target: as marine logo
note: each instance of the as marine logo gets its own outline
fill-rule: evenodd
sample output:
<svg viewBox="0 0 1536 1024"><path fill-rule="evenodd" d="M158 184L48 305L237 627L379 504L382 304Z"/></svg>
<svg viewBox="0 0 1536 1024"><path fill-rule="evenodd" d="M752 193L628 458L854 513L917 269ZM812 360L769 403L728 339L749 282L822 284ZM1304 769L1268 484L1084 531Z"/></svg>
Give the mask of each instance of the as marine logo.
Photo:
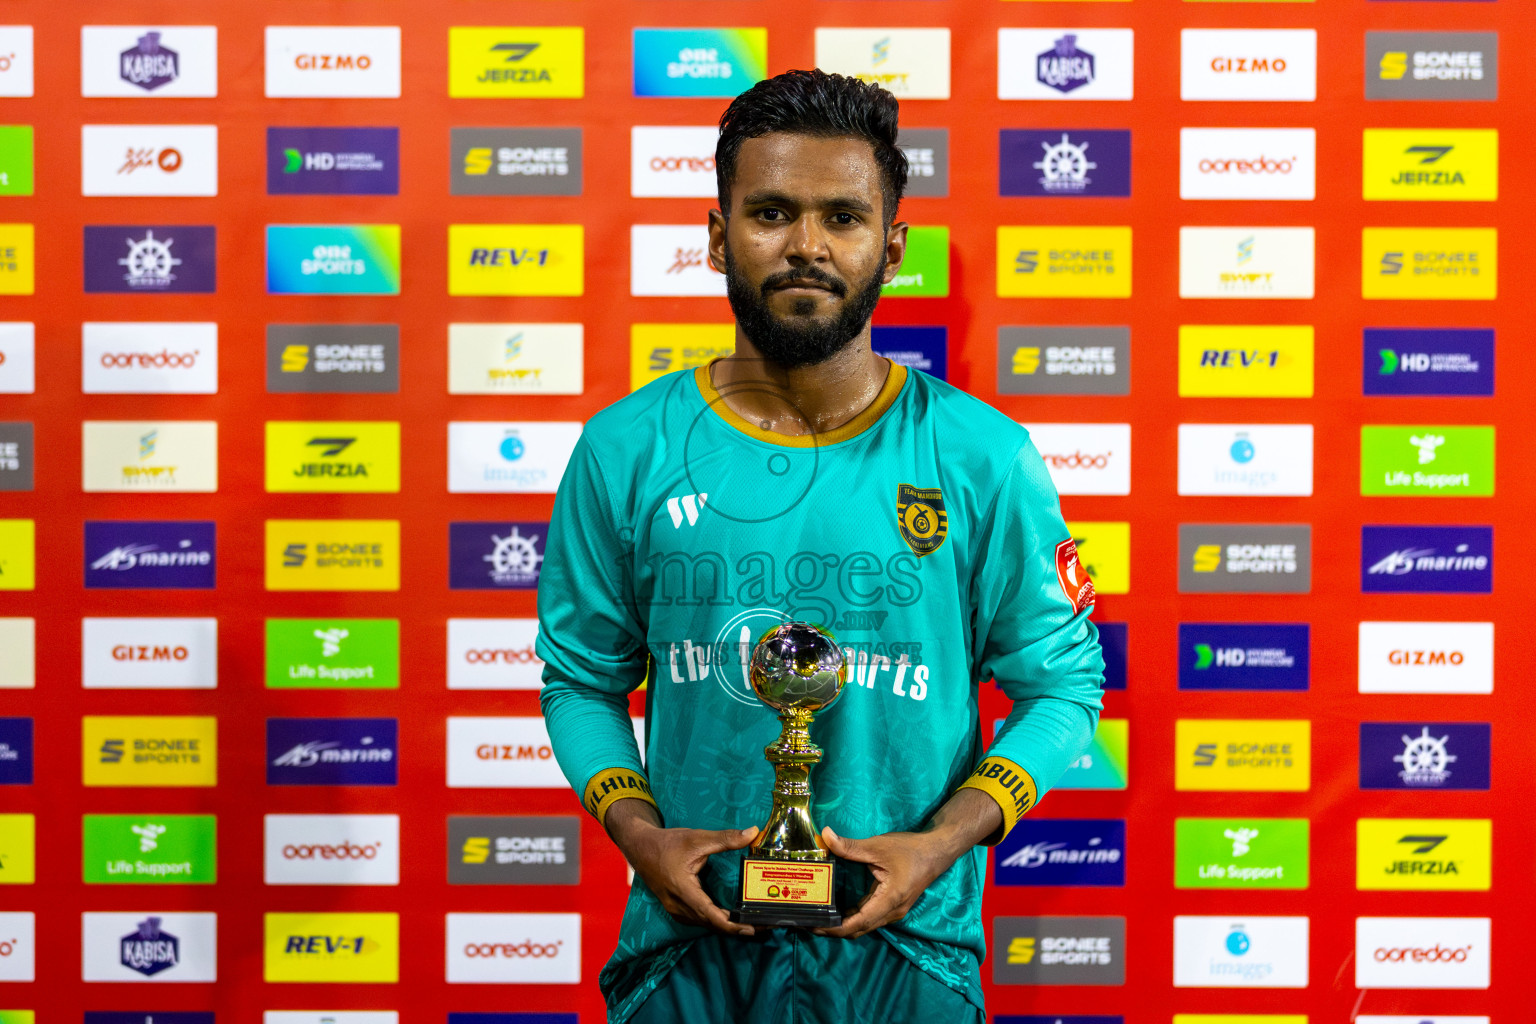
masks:
<svg viewBox="0 0 1536 1024"><path fill-rule="evenodd" d="M896 504L898 525L902 538L919 558L936 551L943 543L947 535L947 513L944 507L942 492L939 488L923 489L904 483L898 485Z"/></svg>

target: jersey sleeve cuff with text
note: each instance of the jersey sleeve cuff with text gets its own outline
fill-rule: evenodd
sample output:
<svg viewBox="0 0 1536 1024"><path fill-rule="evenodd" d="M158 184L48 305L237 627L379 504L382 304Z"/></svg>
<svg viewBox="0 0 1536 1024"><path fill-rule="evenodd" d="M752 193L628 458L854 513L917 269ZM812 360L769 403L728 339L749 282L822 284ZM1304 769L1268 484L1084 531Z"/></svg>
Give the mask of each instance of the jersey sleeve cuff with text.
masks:
<svg viewBox="0 0 1536 1024"><path fill-rule="evenodd" d="M1038 798L1038 788L1032 776L1012 760L996 756L988 756L982 760L973 773L959 788L970 788L979 790L992 798L1002 811L1003 821L1001 829L984 840L984 845L994 845L1009 833L1023 815L1033 807Z"/></svg>
<svg viewBox="0 0 1536 1024"><path fill-rule="evenodd" d="M640 799L657 806L648 781L642 773L632 768L624 767L615 767L601 770L589 780L583 790L583 806L602 825L611 806L621 800L629 798Z"/></svg>

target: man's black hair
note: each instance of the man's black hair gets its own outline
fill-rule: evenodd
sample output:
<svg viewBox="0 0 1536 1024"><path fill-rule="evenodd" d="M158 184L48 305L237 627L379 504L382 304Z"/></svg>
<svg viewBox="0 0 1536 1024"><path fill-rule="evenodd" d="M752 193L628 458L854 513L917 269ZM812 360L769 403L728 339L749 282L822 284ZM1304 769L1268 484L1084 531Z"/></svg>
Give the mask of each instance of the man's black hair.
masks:
<svg viewBox="0 0 1536 1024"><path fill-rule="evenodd" d="M738 154L744 141L778 131L823 138L854 137L870 142L882 177L883 221L887 228L894 220L907 180L908 162L904 152L897 147L898 123L898 101L889 91L858 79L818 70L792 70L759 82L735 98L722 115L716 153L717 184L722 215L730 216L730 188L734 181Z"/></svg>

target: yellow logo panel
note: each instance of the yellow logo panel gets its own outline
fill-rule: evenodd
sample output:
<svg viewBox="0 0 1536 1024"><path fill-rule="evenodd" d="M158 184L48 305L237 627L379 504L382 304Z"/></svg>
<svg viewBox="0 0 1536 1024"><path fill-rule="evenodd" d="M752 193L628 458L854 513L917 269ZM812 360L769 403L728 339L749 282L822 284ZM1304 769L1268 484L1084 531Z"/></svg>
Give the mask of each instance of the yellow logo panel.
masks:
<svg viewBox="0 0 1536 1024"><path fill-rule="evenodd" d="M998 227L997 232L997 295L1004 297L1131 297L1131 259L1132 229L1127 226L1050 226Z"/></svg>
<svg viewBox="0 0 1536 1024"><path fill-rule="evenodd" d="M0 519L0 590L33 590L35 586L35 521L28 519Z"/></svg>
<svg viewBox="0 0 1536 1024"><path fill-rule="evenodd" d="M1076 545L1079 561L1086 569L1098 594L1124 594L1129 592L1130 530L1128 522L1066 522L1066 526Z"/></svg>
<svg viewBox="0 0 1536 1024"><path fill-rule="evenodd" d="M1498 198L1498 131L1494 129L1435 130L1429 129L1365 129L1363 133L1363 198L1367 200L1494 200Z"/></svg>
<svg viewBox="0 0 1536 1024"><path fill-rule="evenodd" d="M0 814L0 884L33 884L35 880L35 817L30 814Z"/></svg>
<svg viewBox="0 0 1536 1024"><path fill-rule="evenodd" d="M578 224L449 224L449 294L456 296L581 296L584 289L584 228Z"/></svg>
<svg viewBox="0 0 1536 1024"><path fill-rule="evenodd" d="M400 571L400 528L398 520L267 520L265 526L265 578L268 591L398 591Z"/></svg>
<svg viewBox="0 0 1536 1024"><path fill-rule="evenodd" d="M0 224L0 294L29 295L34 294L35 258L34 225L30 224Z"/></svg>
<svg viewBox="0 0 1536 1024"><path fill-rule="evenodd" d="M1249 720L1179 719L1176 723L1176 752L1175 789L1182 791L1307 791L1310 787L1310 752L1311 722L1306 720Z"/></svg>
<svg viewBox="0 0 1536 1024"><path fill-rule="evenodd" d="M1486 819L1360 819L1357 823L1357 890L1441 890L1488 891L1491 885L1491 821Z"/></svg>
<svg viewBox="0 0 1536 1024"><path fill-rule="evenodd" d="M637 390L664 375L680 369L691 369L734 353L735 324L679 324L639 323L631 325L631 359L630 364L631 390Z"/></svg>
<svg viewBox="0 0 1536 1024"><path fill-rule="evenodd" d="M217 785L217 721L215 717L86 716L82 718L82 773L84 786L205 787Z"/></svg>
<svg viewBox="0 0 1536 1024"><path fill-rule="evenodd" d="M510 98L581 98L584 94L584 30L579 27L449 27L449 96L456 98L485 97Z"/></svg>
<svg viewBox="0 0 1536 1024"><path fill-rule="evenodd" d="M264 980L270 983L295 982L398 983L399 967L399 919L396 913L268 913L264 915Z"/></svg>
<svg viewBox="0 0 1536 1024"><path fill-rule="evenodd" d="M1392 228L1364 228L1362 235L1362 297L1369 299L1456 299L1489 300L1497 298L1497 228Z"/></svg>
<svg viewBox="0 0 1536 1024"><path fill-rule="evenodd" d="M1311 397L1314 392L1314 328L1310 326L1247 325L1182 325L1179 329L1179 395L1183 397Z"/></svg>
<svg viewBox="0 0 1536 1024"><path fill-rule="evenodd" d="M400 426L399 422L273 421L266 423L265 491L270 492L367 492L394 493L400 491Z"/></svg>

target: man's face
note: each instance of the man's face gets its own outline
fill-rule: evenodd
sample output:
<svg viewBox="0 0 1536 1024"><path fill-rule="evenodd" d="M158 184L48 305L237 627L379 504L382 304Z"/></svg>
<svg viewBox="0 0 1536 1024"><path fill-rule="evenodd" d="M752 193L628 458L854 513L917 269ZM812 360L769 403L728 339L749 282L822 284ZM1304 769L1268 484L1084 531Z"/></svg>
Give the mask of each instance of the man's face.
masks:
<svg viewBox="0 0 1536 1024"><path fill-rule="evenodd" d="M774 133L744 142L739 154L728 219L713 211L710 218L710 257L712 265L727 276L728 296L740 328L767 359L787 368L817 364L838 353L865 330L884 284L895 276L905 253L906 224L894 224L888 233L883 224L881 177L871 143L856 138L822 138L786 133Z"/></svg>

